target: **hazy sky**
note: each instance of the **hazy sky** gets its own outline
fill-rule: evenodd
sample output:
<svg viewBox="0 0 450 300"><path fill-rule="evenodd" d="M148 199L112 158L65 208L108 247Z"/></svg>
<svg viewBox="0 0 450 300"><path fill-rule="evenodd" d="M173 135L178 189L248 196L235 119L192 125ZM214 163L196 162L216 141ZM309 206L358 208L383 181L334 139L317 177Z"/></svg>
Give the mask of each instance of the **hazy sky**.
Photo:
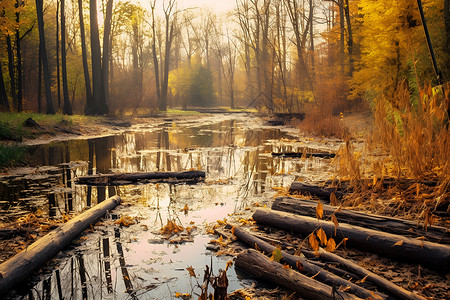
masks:
<svg viewBox="0 0 450 300"><path fill-rule="evenodd" d="M178 2L179 8L198 7L202 8L203 7L207 7L213 11L214 12L225 12L231 10L234 6L236 1L232 0L178 0Z"/></svg>
<svg viewBox="0 0 450 300"><path fill-rule="evenodd" d="M183 9L196 7L203 8L207 8L216 13L223 13L228 11L232 9L235 5L235 0L177 0L177 5L178 9ZM146 0L139 0L137 1L131 1L137 3L135 2L141 3L142 6L149 8L149 4L150 0L144 1ZM157 7L163 3L163 0L157 0ZM165 0L166 2L169 0Z"/></svg>

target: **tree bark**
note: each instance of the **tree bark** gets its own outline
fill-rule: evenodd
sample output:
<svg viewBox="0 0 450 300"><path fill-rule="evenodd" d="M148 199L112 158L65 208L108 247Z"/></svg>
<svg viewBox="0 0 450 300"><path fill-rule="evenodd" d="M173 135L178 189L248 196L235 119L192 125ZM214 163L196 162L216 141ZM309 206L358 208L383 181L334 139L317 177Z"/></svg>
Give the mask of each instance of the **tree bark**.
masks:
<svg viewBox="0 0 450 300"><path fill-rule="evenodd" d="M92 224L98 221L106 212L115 208L122 201L118 196L114 196L92 208L62 225L57 229L53 231L41 238L26 249L0 265L0 294L5 295L12 289L30 276L35 271L52 258L60 251L70 245L73 240Z"/></svg>
<svg viewBox="0 0 450 300"><path fill-rule="evenodd" d="M320 199L325 201L329 203L330 201L331 194L334 193L337 199L344 197L344 193L337 190L333 188L328 188L311 185L296 181L294 181L291 185L289 192L290 193L309 194L309 195L318 197Z"/></svg>
<svg viewBox="0 0 450 300"><path fill-rule="evenodd" d="M365 299L373 297L371 292L327 271L303 258L299 256L292 255L282 251L281 252L282 257L280 262L290 265L294 269L298 269L299 272L309 276L315 276L314 279L331 286L342 287L348 287L348 292ZM265 253L270 255L277 248L261 240L255 236L241 228L234 227L234 235L241 241L251 247L259 249ZM387 295L379 295L382 299L386 299Z"/></svg>
<svg viewBox="0 0 450 300"><path fill-rule="evenodd" d="M419 264L423 267L428 267L443 271L449 271L450 267L450 247L448 246L414 239L399 235L387 233L346 224L339 224L335 233L335 225L331 222L320 220L314 218L295 215L290 213L270 211L258 209L253 215L253 219L259 223L293 232L307 236L320 227L325 231L327 237L333 237L337 244L346 238L346 245L395 259L406 261L415 264Z"/></svg>
<svg viewBox="0 0 450 300"><path fill-rule="evenodd" d="M6 86L5 88L2 66L1 61L0 64L0 111L4 111L9 112L10 110L10 108L6 91Z"/></svg>
<svg viewBox="0 0 450 300"><path fill-rule="evenodd" d="M109 174L97 174L95 175L78 177L76 180L78 184L101 185L119 185L128 184L142 180L163 180L167 182L170 182L178 180L195 180L193 181L203 180L205 177L205 172L201 171L186 171L184 172L160 172L138 173Z"/></svg>
<svg viewBox="0 0 450 300"><path fill-rule="evenodd" d="M60 54L59 34L60 30L59 25L60 24L59 17L59 13L60 15L59 9L62 5L59 0L56 1L57 6L56 13L56 72L57 79L56 77L57 85L57 97L58 109L60 109L61 105L61 88L60 63L60 59L59 52ZM60 0L63 1L65 0Z"/></svg>
<svg viewBox="0 0 450 300"><path fill-rule="evenodd" d="M313 157L323 158L327 159L329 158L333 158L337 155L334 153L319 153L299 152L272 152L272 155L275 156L294 157L302 157L304 156L308 158Z"/></svg>
<svg viewBox="0 0 450 300"><path fill-rule="evenodd" d="M107 109L104 104L104 95L102 87L101 54L97 14L97 0L92 0L89 2L90 12L90 22L91 26L90 30L91 34L91 50L92 72L92 80L93 98L92 105L86 108L87 114L92 115L99 115L107 113Z"/></svg>
<svg viewBox="0 0 450 300"><path fill-rule="evenodd" d="M338 263L347 269L371 282L386 291L402 299L417 300L426 300L422 297L404 289L381 277L363 268L358 265L335 254L328 252L321 248L318 251L321 258L325 260Z"/></svg>
<svg viewBox="0 0 450 300"><path fill-rule="evenodd" d="M71 105L69 100L68 87L67 77L66 54L66 45L65 38L66 34L65 17L65 0L61 0L61 58L62 70L63 92L64 101L63 108L63 113L67 115L72 115L72 110Z"/></svg>
<svg viewBox="0 0 450 300"><path fill-rule="evenodd" d="M349 0L345 0L345 4L344 8L346 21L347 25L347 47L349 59L349 77L351 78L353 75L354 70L353 49L353 38L351 22L350 15Z"/></svg>
<svg viewBox="0 0 450 300"><path fill-rule="evenodd" d="M48 59L46 50L45 39L44 25L43 12L43 0L36 0L36 7L38 23L39 31L39 38L40 46L42 50L42 59L44 79L45 93L46 94L47 110L46 109L47 114L55 114L52 98L51 89L51 75L50 75Z"/></svg>
<svg viewBox="0 0 450 300"><path fill-rule="evenodd" d="M426 237L429 241L446 244L450 244L450 230L444 227L434 226L430 226L426 229L420 228L416 222L387 216L377 215L344 209L337 207L323 204L323 219L329 219L333 213L340 222L363 227L416 238L421 237ZM284 197L278 197L271 206L273 210L288 212L306 216L315 217L316 213L317 201L303 199Z"/></svg>
<svg viewBox="0 0 450 300"><path fill-rule="evenodd" d="M17 104L16 83L16 78L14 64L14 53L13 51L11 38L9 34L6 35L6 39L8 58L8 68L10 80L10 90L12 99L12 103L13 109L17 109Z"/></svg>
<svg viewBox="0 0 450 300"><path fill-rule="evenodd" d="M102 87L104 98L104 105L108 106L109 100L109 72L110 50L111 23L112 16L113 0L108 0L106 6L106 13L104 23L103 49L102 64Z"/></svg>
<svg viewBox="0 0 450 300"><path fill-rule="evenodd" d="M21 44L20 29L19 31L20 21L20 14L17 10L16 15L16 20L17 26L15 34L16 38L16 47L17 69L17 110L18 112L22 112L23 108L23 88L22 81L23 83L22 65ZM23 5L23 1L22 3L21 0L16 0L16 4L15 5L16 9Z"/></svg>
<svg viewBox="0 0 450 300"><path fill-rule="evenodd" d="M90 79L88 64L87 59L86 40L85 33L84 20L83 13L82 0L78 0L79 11L80 33L81 39L82 59L84 74L85 86L86 98L85 113L89 113L89 109L92 105L92 95Z"/></svg>
<svg viewBox="0 0 450 300"><path fill-rule="evenodd" d="M283 265L275 261L271 261L267 257L253 249L248 249L241 252L237 257L235 263L237 268L241 269L255 277L266 280L293 291L303 298L308 299L336 299L359 299L361 298L343 292L335 291L329 286L301 274L289 268L283 268Z"/></svg>

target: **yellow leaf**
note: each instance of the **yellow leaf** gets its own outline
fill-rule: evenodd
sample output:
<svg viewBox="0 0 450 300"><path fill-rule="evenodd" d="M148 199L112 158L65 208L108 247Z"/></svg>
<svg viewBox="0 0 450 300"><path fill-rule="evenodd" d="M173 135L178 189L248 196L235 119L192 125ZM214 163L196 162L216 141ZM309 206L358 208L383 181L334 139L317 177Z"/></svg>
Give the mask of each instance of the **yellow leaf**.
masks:
<svg viewBox="0 0 450 300"><path fill-rule="evenodd" d="M323 205L319 200L319 202L316 209L316 216L319 220L322 219L323 215Z"/></svg>
<svg viewBox="0 0 450 300"><path fill-rule="evenodd" d="M402 245L404 241L402 240L401 240L397 242L393 245L396 246L401 246Z"/></svg>
<svg viewBox="0 0 450 300"><path fill-rule="evenodd" d="M331 221L334 223L335 227L335 234L334 234L336 237L337 229L337 228L339 225L338 221L334 213L331 215Z"/></svg>
<svg viewBox="0 0 450 300"><path fill-rule="evenodd" d="M281 262L280 261L282 257L281 249L277 248L273 250L272 255L269 259L277 262Z"/></svg>
<svg viewBox="0 0 450 300"><path fill-rule="evenodd" d="M225 268L226 272L230 266L231 267L233 265L233 261L231 260L229 261L228 261L226 265L226 270Z"/></svg>
<svg viewBox="0 0 450 300"><path fill-rule="evenodd" d="M317 236L319 239L322 245L327 245L327 239L326 234L322 228L319 228L317 231Z"/></svg>
<svg viewBox="0 0 450 300"><path fill-rule="evenodd" d="M312 233L309 237L309 242L313 250L317 251L319 248L319 242L318 242L314 233Z"/></svg>
<svg viewBox="0 0 450 300"><path fill-rule="evenodd" d="M335 206L338 204L337 201L337 197L336 199L335 193L332 192L330 195L330 205Z"/></svg>
<svg viewBox="0 0 450 300"><path fill-rule="evenodd" d="M329 252L333 252L336 248L336 244L333 238L330 238L327 243L326 248L327 251Z"/></svg>
<svg viewBox="0 0 450 300"><path fill-rule="evenodd" d="M188 274L192 277L196 277L196 275L193 267L191 266L185 269L190 273Z"/></svg>
<svg viewBox="0 0 450 300"><path fill-rule="evenodd" d="M282 268L285 269L290 269L290 266L288 264L284 264Z"/></svg>

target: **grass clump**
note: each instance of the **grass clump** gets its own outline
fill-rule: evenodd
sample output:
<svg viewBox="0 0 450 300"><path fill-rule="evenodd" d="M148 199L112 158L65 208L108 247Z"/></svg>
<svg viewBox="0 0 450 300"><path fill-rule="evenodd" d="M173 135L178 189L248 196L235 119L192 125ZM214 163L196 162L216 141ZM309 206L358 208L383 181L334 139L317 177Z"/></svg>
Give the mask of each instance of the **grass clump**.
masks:
<svg viewBox="0 0 450 300"><path fill-rule="evenodd" d="M405 82L398 90L394 98L380 97L374 101L373 111L374 117L374 129L360 153L353 149L351 143L347 142L340 152L339 169L341 177L353 180L356 192L344 201L344 205L359 206L376 212L402 216L423 221L425 226L438 219L435 214L439 212L450 214L450 133L448 121L447 106L449 101L440 88L434 89L429 86L419 90L419 97L411 97L410 90ZM384 181L393 179L397 183L387 188L382 186Z"/></svg>
<svg viewBox="0 0 450 300"><path fill-rule="evenodd" d="M305 110L306 115L304 120L300 121L298 124L299 129L306 134L311 135L325 137L334 137L343 138L348 135L348 130L345 126L342 120L341 116L333 116L331 112L319 109L320 108L316 106Z"/></svg>
<svg viewBox="0 0 450 300"><path fill-rule="evenodd" d="M19 163L23 162L26 152L26 148L22 146L14 145L8 145L0 144L0 168L8 167L13 166Z"/></svg>

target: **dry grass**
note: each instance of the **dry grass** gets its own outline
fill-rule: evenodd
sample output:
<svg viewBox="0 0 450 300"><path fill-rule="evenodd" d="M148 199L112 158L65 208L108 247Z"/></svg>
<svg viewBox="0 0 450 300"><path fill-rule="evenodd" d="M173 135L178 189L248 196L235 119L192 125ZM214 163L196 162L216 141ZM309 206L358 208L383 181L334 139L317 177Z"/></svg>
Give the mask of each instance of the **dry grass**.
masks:
<svg viewBox="0 0 450 300"><path fill-rule="evenodd" d="M343 138L348 135L348 130L345 126L342 120L341 116L333 116L330 110L321 109L317 106L307 107L305 111L306 115L304 120L298 123L298 127L304 134L325 137L334 137Z"/></svg>
<svg viewBox="0 0 450 300"><path fill-rule="evenodd" d="M372 135L367 139L364 150L359 153L353 149L350 141L340 150L339 169L341 177L352 180L356 192L344 200L344 204L352 206L359 206L369 210L392 215L401 215L405 217L423 221L425 225L429 225L437 218L432 215L438 211L449 213L450 193L450 136L447 111L448 97L444 97L442 91L434 90L429 86L421 90L419 99L412 99L405 84L399 88L395 99L381 98L375 103L374 112L375 125ZM382 183L387 178L394 178L398 184L385 188Z"/></svg>

